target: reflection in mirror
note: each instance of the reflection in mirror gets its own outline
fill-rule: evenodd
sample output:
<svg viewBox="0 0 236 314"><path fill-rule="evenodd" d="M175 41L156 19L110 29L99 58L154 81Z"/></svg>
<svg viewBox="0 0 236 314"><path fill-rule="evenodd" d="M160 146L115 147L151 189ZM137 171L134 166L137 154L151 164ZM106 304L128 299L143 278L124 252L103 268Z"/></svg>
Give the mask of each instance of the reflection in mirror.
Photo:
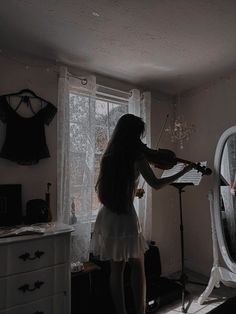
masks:
<svg viewBox="0 0 236 314"><path fill-rule="evenodd" d="M235 179L236 171L236 134L231 134L233 135L229 136L225 144L222 156L220 170L220 174L221 178L220 183L220 196L221 218L223 231L226 243L225 243L228 248L229 253L233 261L236 261L236 192L236 183Z"/></svg>

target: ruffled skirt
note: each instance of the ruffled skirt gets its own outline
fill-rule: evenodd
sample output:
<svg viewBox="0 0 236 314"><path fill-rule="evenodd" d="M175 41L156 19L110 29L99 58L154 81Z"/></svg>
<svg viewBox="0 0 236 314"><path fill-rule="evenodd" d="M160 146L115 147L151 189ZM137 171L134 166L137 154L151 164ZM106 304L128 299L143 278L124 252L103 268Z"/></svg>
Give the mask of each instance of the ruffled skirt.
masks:
<svg viewBox="0 0 236 314"><path fill-rule="evenodd" d="M117 214L110 211L106 207L102 206L98 214L95 224L90 245L90 250L92 254L101 260L126 261L130 258L138 258L143 255L148 248L148 244L144 238L142 232L135 209L133 206L128 214Z"/></svg>

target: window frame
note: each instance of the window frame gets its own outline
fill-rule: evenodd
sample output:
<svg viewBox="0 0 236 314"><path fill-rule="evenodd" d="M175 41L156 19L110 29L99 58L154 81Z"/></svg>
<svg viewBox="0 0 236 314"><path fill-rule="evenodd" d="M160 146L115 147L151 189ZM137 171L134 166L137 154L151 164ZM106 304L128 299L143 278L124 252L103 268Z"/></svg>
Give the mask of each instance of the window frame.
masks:
<svg viewBox="0 0 236 314"><path fill-rule="evenodd" d="M111 124L109 123L110 119L110 106L117 105L126 106L127 110L123 113L128 113L129 109L129 104L128 100L131 93L121 91L111 88L100 85L97 84L95 99L95 107L97 101L100 100L106 102L107 109L107 124L105 127L107 130L107 136L108 142L111 136L112 132ZM85 215L81 215L77 212L75 208L75 214L76 219L81 221L85 223L91 222L93 224L95 221L98 213L99 207L95 211L92 206L91 210L91 214L89 217ZM88 97L88 94L79 91L74 88L69 88L69 95L73 94L77 94L81 96ZM72 212L74 207L72 206L76 207L75 204L73 205L73 196L71 195L70 199L71 205L70 211L71 217L73 214ZM95 188L91 195L91 201L93 205L95 193ZM96 174L95 163L94 165L94 176ZM71 191L76 185L69 189ZM95 124L95 128L100 126ZM95 152L95 156L99 154ZM94 188L95 186L95 179L94 181ZM102 156L103 152L99 155ZM71 119L70 121L69 123L71 123ZM81 185L82 187L85 185ZM79 187L80 185L77 185Z"/></svg>

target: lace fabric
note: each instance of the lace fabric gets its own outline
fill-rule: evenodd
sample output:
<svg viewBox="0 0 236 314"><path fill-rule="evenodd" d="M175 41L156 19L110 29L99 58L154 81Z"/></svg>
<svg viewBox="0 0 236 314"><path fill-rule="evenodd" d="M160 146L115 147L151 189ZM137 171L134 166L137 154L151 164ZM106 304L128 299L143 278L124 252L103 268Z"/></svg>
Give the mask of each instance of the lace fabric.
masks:
<svg viewBox="0 0 236 314"><path fill-rule="evenodd" d="M90 249L94 256L98 256L100 260L110 260L119 261L123 260L126 261L130 258L137 258L143 255L148 248L148 246L143 236L142 232L135 209L131 207L128 214L117 214L102 206L98 214L94 229L90 246Z"/></svg>
<svg viewBox="0 0 236 314"><path fill-rule="evenodd" d="M94 108L96 87L96 78L93 76L87 76L87 84L83 85L80 80L70 76L66 67L61 67L59 80L58 131L58 216L59 220L65 223L70 223L72 214L72 209L71 204L76 203L76 219L73 220L73 227L71 247L71 259L73 263L79 261L83 262L89 260L89 247L91 235L92 197L91 197L94 186L95 130L94 132L95 120L95 112ZM71 101L71 90L76 98L76 102ZM83 120L78 120L82 112ZM79 202L76 201L79 194ZM87 97L80 97L82 95Z"/></svg>

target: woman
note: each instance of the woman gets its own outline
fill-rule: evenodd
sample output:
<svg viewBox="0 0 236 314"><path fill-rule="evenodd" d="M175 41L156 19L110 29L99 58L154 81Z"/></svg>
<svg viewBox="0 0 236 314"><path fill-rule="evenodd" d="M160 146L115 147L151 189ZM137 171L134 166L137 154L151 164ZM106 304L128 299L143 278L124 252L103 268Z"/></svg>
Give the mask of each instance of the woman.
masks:
<svg viewBox="0 0 236 314"><path fill-rule="evenodd" d="M110 277L110 288L117 314L126 314L124 287L124 271L126 263L130 263L131 275L131 284L133 292L135 305L137 314L145 314L145 300L146 292L144 262L144 252L149 248L144 238L133 203L137 187L139 175L141 174L148 184L156 190L174 181L192 168L187 166L177 174L170 177L159 179L155 176L145 157L143 150L144 146L140 140L144 133L145 129L145 124L141 118L131 114L125 114L119 120L115 128L101 161L99 177L96 186L98 197L102 205L100 209L97 217L91 242L91 251L95 256L99 256L100 260L109 260L111 268Z"/></svg>

